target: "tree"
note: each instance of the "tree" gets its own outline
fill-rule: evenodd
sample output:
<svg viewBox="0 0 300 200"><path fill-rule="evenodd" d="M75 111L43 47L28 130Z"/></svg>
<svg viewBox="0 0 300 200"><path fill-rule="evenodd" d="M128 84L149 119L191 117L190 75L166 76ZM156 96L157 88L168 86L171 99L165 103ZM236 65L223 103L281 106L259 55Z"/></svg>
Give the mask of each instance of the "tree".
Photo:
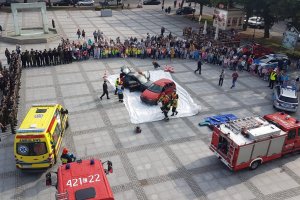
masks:
<svg viewBox="0 0 300 200"><path fill-rule="evenodd" d="M200 5L200 15L204 14L203 13L203 7L206 5L208 5L212 2L209 0L195 0L195 3L199 3Z"/></svg>

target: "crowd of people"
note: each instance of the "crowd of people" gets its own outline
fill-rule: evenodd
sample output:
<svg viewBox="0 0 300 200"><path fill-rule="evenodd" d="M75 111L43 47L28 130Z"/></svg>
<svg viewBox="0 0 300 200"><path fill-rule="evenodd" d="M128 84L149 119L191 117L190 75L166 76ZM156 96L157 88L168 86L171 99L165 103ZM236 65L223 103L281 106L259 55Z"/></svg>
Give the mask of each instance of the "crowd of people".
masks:
<svg viewBox="0 0 300 200"><path fill-rule="evenodd" d="M3 67L1 61L0 64L0 87L1 95L0 118L0 131L2 132L6 131L8 125L10 125L12 134L15 134L15 127L17 124L17 117L19 98L19 92L21 81L20 83L21 74L21 70L22 70L20 62L20 56L16 53L13 51L10 58L10 64L8 68Z"/></svg>
<svg viewBox="0 0 300 200"><path fill-rule="evenodd" d="M254 59L252 55L244 54L238 50L238 46L233 43L217 43L212 39L208 39L198 44L192 36L184 39L173 36L171 32L165 34L165 28L161 27L161 35L150 35L148 32L144 39L139 39L131 37L121 42L119 36L115 40L106 38L100 30L93 31L93 39L86 39L86 34L84 30L77 29L78 40L72 41L62 38L57 48L40 50L34 50L34 49L22 51L21 46L17 45L15 50L10 51L6 48L5 55L10 66L15 55L20 55L21 65L23 68L30 67L52 66L90 59L101 59L121 57L123 58L130 57L143 59L148 58L155 60L153 65L156 66L155 63L159 66L157 62L161 59L172 59L176 58L183 59L191 59L198 60L198 66L197 70L201 75L201 68L202 62L217 65L222 69L228 68L234 71L232 76L233 80L232 88L235 87L235 83L238 76L237 71L241 71L245 70L257 75L269 81L273 68L266 68L254 64ZM278 67L275 69L276 73L276 77L280 83L288 79L285 72L286 66L290 63L278 63ZM116 92L119 96L119 102L123 101L123 91L122 87L118 87L119 83L116 87ZM222 86L225 75L224 69L220 75L219 86ZM107 85L103 85L104 93L101 98L106 95L108 99ZM1 74L6 73L4 69ZM227 37L229 41L231 36ZM192 32L190 29L187 30Z"/></svg>
<svg viewBox="0 0 300 200"><path fill-rule="evenodd" d="M86 34L84 30L77 30L78 40L74 41L62 38L61 42L56 48L45 50L38 50L34 49L22 51L20 45L17 45L15 52L21 55L22 67L37 67L71 63L73 61L77 61L86 60L91 58L98 59L121 57L132 57L144 59L149 58L157 60L178 58L183 59L199 59L201 57L211 63L221 62L224 58L226 54L232 50L225 47L221 48L217 46L213 46L211 42L208 41L201 44L201 46L197 45L193 39L188 39L186 40L173 36L172 33L165 34L165 28L162 26L160 35L151 35L147 33L146 39L137 40L139 39L131 37L122 42L118 36L115 40L104 38L103 34L100 30L92 32L94 40L85 38ZM6 48L5 53L8 65L10 62L11 52Z"/></svg>

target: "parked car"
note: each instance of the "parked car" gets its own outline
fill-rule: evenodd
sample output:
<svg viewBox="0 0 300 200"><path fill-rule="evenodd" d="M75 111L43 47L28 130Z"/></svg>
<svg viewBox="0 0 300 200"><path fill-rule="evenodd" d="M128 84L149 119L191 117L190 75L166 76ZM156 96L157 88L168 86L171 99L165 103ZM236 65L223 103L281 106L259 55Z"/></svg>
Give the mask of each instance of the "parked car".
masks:
<svg viewBox="0 0 300 200"><path fill-rule="evenodd" d="M46 6L50 6L50 4L48 0L39 0L36 2L45 2Z"/></svg>
<svg viewBox="0 0 300 200"><path fill-rule="evenodd" d="M252 44L248 44L244 45L239 48L238 47L238 52L242 53L243 54L248 55L248 56L252 54L255 57L253 58L258 58L263 56L266 55L274 53L272 52L274 51L270 48L268 48L256 43Z"/></svg>
<svg viewBox="0 0 300 200"><path fill-rule="evenodd" d="M147 104L152 105L156 105L158 100L164 92L166 95L170 95L172 93L176 90L176 84L171 80L163 78L164 79L160 79L154 82L142 93L140 97L141 101Z"/></svg>
<svg viewBox="0 0 300 200"><path fill-rule="evenodd" d="M127 67L122 67L121 70L124 76L123 82L123 86L126 88L128 88L131 92L136 90L144 92L143 91L146 89L152 84L152 81L150 81L150 74L148 71L144 72L136 72L132 70Z"/></svg>
<svg viewBox="0 0 300 200"><path fill-rule="evenodd" d="M268 54L270 55L266 55L254 60L253 64L261 67L270 68L274 68L278 66L279 62L283 62L281 63L286 66L289 61L289 57L283 54Z"/></svg>
<svg viewBox="0 0 300 200"><path fill-rule="evenodd" d="M294 32L298 34L298 41L300 41L300 32L296 27L292 26L290 28L289 26L287 30L292 31L290 32Z"/></svg>
<svg viewBox="0 0 300 200"><path fill-rule="evenodd" d="M93 6L94 4L94 0L79 0L77 3L78 6Z"/></svg>
<svg viewBox="0 0 300 200"><path fill-rule="evenodd" d="M186 7L180 8L176 10L176 14L179 15L193 14L195 11L195 9L191 7L187 6Z"/></svg>
<svg viewBox="0 0 300 200"><path fill-rule="evenodd" d="M287 86L285 87L280 85L276 85L278 86L275 86L273 94L273 106L274 108L286 111L292 112L296 112L298 107L299 102L297 94L296 87L294 86Z"/></svg>
<svg viewBox="0 0 300 200"><path fill-rule="evenodd" d="M253 27L259 28L263 28L265 24L264 19L262 17L252 16L254 17L250 17L248 20L248 26Z"/></svg>
<svg viewBox="0 0 300 200"><path fill-rule="evenodd" d="M144 2L143 0L143 5L159 5L161 2L158 0L145 0Z"/></svg>
<svg viewBox="0 0 300 200"><path fill-rule="evenodd" d="M53 6L68 6L73 5L77 3L77 0L60 0L56 2L53 2Z"/></svg>
<svg viewBox="0 0 300 200"><path fill-rule="evenodd" d="M104 7L111 6L115 6L122 5L123 1L121 0L105 0L100 2L99 1L100 6Z"/></svg>
<svg viewBox="0 0 300 200"><path fill-rule="evenodd" d="M1 3L0 2L0 7L5 6L9 6L7 7L11 6L12 3L21 3L15 0L6 0L5 2Z"/></svg>

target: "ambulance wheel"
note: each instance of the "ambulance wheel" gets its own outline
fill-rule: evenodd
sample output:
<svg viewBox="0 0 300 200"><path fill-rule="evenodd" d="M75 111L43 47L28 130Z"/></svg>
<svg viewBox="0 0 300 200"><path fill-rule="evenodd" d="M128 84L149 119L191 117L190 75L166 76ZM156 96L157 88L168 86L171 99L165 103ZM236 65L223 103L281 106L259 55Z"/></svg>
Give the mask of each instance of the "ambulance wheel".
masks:
<svg viewBox="0 0 300 200"><path fill-rule="evenodd" d="M69 126L69 123L67 119L66 124L66 130Z"/></svg>
<svg viewBox="0 0 300 200"><path fill-rule="evenodd" d="M258 161L254 161L250 166L250 169L253 170L257 169L261 163L261 161L260 160L256 160Z"/></svg>

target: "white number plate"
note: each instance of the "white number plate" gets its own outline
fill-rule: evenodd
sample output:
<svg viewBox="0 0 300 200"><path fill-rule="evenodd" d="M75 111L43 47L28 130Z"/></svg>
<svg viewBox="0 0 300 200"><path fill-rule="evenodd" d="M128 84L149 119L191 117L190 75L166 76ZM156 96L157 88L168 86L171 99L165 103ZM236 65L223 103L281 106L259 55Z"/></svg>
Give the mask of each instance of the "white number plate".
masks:
<svg viewBox="0 0 300 200"><path fill-rule="evenodd" d="M94 175L90 175L86 177L82 177L78 178L70 179L67 181L66 186L71 187L75 187L80 186L86 184L97 182L100 182L100 175L98 174L92 174Z"/></svg>

